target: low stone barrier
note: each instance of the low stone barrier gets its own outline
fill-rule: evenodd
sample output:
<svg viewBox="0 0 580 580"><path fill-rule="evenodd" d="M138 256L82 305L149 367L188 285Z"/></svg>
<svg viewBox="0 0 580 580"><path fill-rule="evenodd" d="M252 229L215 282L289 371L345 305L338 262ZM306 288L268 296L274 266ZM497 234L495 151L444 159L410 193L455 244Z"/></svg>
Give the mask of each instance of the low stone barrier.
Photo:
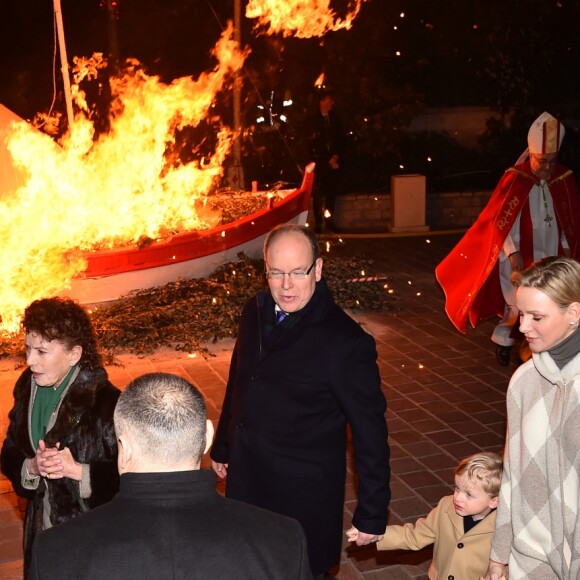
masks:
<svg viewBox="0 0 580 580"><path fill-rule="evenodd" d="M345 232L388 232L391 224L391 193L349 193L338 197L336 201L334 220L338 229ZM426 223L431 230L458 229L470 227L487 203L491 195L491 191L465 191L463 192L449 192L427 193L426 198Z"/></svg>

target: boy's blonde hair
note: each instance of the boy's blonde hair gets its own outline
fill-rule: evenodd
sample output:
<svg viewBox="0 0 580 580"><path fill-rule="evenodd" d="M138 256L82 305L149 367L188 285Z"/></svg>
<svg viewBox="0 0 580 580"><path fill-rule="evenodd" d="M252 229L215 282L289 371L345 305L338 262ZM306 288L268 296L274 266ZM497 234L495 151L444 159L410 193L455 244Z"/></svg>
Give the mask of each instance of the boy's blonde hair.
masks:
<svg viewBox="0 0 580 580"><path fill-rule="evenodd" d="M465 475L471 480L479 482L485 492L494 497L499 495L503 466L502 458L497 453L491 452L479 452L468 457L460 461L455 471L455 476L461 476Z"/></svg>

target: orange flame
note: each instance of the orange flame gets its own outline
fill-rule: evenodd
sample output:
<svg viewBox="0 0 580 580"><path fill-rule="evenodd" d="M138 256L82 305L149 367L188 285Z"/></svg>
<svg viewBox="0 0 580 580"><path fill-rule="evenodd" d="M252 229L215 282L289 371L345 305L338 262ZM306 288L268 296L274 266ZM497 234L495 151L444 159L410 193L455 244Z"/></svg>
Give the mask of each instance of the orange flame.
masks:
<svg viewBox="0 0 580 580"><path fill-rule="evenodd" d="M246 10L246 17L259 19L253 29L267 28L266 33L271 34L280 33L284 36L295 36L299 38L308 38L322 36L328 32L343 29L350 29L353 21L359 13L362 3L366 0L350 0L348 11L344 19L338 19L335 13L330 7L330 0L249 0Z"/></svg>
<svg viewBox="0 0 580 580"><path fill-rule="evenodd" d="M178 78L167 86L156 77L149 77L135 65L128 75L112 80L112 91L115 98L109 133L94 140L94 126L83 111L89 111L82 92L75 85L73 93L79 113L60 147L50 138L23 122L13 122L6 142L14 164L28 176L23 186L0 200L0 242L4 258L0 264L0 320L3 331L16 332L24 308L35 299L64 292L72 278L87 267L80 252L92 248L134 243L143 236L155 238L165 231L208 227L217 221L203 206L203 199L213 183L222 173L223 162L230 149L233 134L228 128L222 126L217 137L218 144L213 157L184 164L168 163L164 156L167 146L174 142L176 131L186 126L196 126L208 116L215 97L234 73L242 67L246 54L239 51L232 37L233 28L230 24L213 50L218 62L213 71L201 74L196 80L189 77ZM86 61L77 60L77 81L84 75L92 75L102 63L100 54Z"/></svg>

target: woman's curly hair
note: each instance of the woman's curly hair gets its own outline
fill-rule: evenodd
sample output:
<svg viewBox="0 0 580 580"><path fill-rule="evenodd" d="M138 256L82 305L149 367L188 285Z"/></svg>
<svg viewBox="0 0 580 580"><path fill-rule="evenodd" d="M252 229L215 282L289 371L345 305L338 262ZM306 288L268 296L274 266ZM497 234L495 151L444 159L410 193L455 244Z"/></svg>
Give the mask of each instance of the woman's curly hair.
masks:
<svg viewBox="0 0 580 580"><path fill-rule="evenodd" d="M78 364L83 368L93 369L102 365L101 357L97 349L96 337L88 314L77 302L69 298L55 297L35 300L25 310L22 325L26 334L34 332L38 334L48 341L56 340L64 345L65 350L69 351L75 346L82 346L82 354Z"/></svg>

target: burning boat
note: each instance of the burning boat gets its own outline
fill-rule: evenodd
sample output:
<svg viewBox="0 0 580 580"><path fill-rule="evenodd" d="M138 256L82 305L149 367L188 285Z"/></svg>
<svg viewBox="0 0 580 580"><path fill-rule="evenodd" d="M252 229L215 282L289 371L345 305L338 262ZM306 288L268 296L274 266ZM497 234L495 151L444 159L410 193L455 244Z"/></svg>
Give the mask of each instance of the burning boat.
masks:
<svg viewBox="0 0 580 580"><path fill-rule="evenodd" d="M179 77L168 83L146 73L140 63L129 57L117 76L107 78L109 97L106 131L97 130L92 121L95 110L80 85L91 82L99 95L103 81L98 72L107 70L104 54L73 58L74 81L71 88L61 20L55 2L55 19L59 40L68 125L64 133L46 130L53 125L52 109L41 117L45 131L41 132L0 105L0 244L4 258L0 265L0 333L17 331L22 313L29 303L43 296L69 294L85 303L112 300L134 289L158 285L180 277L205 276L221 264L236 258L239 252L256 255L267 232L277 224L290 221L304 223L309 205L314 170L306 171L301 188L280 193L270 206L220 227L218 213L206 211L206 199L223 175L223 168L241 128L223 123L214 109L217 94L231 89L248 53L234 37L233 24L228 24L211 52L214 67L195 77ZM256 1L247 17L259 19L258 29L268 28L268 21L277 25L268 31L310 37L349 26L364 0L357 0L345 19L337 21L330 9L322 10L323 24L312 29L307 23L319 23L321 8L305 3L299 10L275 20L283 3Z"/></svg>
<svg viewBox="0 0 580 580"><path fill-rule="evenodd" d="M273 197L268 207L223 226L180 233L167 240L152 243L141 248L135 247L92 252L84 254L87 264L86 270L71 281L71 288L64 293L84 303L104 302L114 300L134 290L162 285L180 278L206 277L223 264L235 260L241 251L252 258L260 256L263 241L268 232L276 225L289 222L305 224L308 213L314 174L314 164L310 164L305 171L302 185L294 190L278 190L276 203Z"/></svg>
<svg viewBox="0 0 580 580"><path fill-rule="evenodd" d="M203 210L208 199L204 196L182 194L188 185L175 192L160 187L155 173L134 196L132 187L121 187L124 173L118 169L114 174L115 195L104 196L98 178L106 176L104 168L120 166L106 161L92 162L95 150L89 154L71 155L67 149L58 147L49 137L38 132L0 104L0 186L0 202L4 227L0 228L0 239L6 259L1 268L4 285L0 297L0 323L5 330L14 331L18 328L20 313L28 303L42 295L68 295L86 304L114 300L134 290L161 285L180 278L205 277L222 264L236 259L240 251L251 257L259 255L263 238L274 225L287 222L305 224L310 202L314 164L306 168L301 186L294 190L278 190L269 194L255 194L255 202L245 216L220 226L214 209ZM113 244L106 243L109 232L125 225L124 220L132 225L127 234L115 236L120 241ZM168 205L177 217L192 216L190 221L165 219L163 212ZM23 152L35 162L28 164L14 162L15 150ZM141 168L152 165L151 157L142 152ZM141 180L143 173L136 169L131 174ZM210 168L209 183L217 171ZM203 183L190 189L204 190Z"/></svg>

